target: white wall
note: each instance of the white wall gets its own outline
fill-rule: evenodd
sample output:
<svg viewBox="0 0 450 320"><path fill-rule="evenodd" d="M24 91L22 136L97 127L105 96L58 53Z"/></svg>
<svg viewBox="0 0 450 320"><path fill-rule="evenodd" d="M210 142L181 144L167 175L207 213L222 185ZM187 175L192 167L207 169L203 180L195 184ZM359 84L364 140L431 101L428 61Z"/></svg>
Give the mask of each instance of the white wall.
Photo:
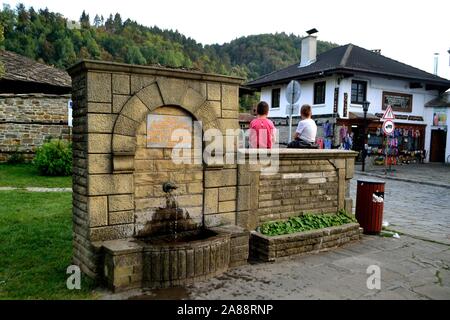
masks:
<svg viewBox="0 0 450 320"><path fill-rule="evenodd" d="M426 125L425 142L425 148L429 157L431 131L433 110L425 107L426 103L438 97L438 90L426 90L423 88L409 89L409 81L390 79L380 77L366 76L360 76L341 80L339 86L338 112L341 118L343 117L343 101L344 93L348 94L348 108L347 118L349 112L362 112L362 105L351 105L351 84L352 80L358 80L367 81L368 85L367 92L367 99L370 103L368 112L373 114L378 113L385 113L382 109L382 99L383 91L409 94L413 95L412 112L408 113L394 111L395 114L422 116L425 121L393 120L397 123L414 124L421 124ZM337 77L334 76L321 79L305 81L300 81L302 93L298 105L309 104L313 106L313 115L333 114L334 90L337 85ZM287 102L285 96L285 90L287 85L278 85L280 86L265 87L261 89L261 100L267 102L271 108L271 92L273 88L281 88L280 99L280 108L274 109L270 108L269 117L287 117L286 110ZM324 105L313 105L313 93L314 83L326 80L326 93ZM446 159L450 152L450 134L447 134L447 138ZM449 123L450 114L446 118Z"/></svg>
<svg viewBox="0 0 450 320"><path fill-rule="evenodd" d="M348 95L348 112L362 112L362 105L351 105L351 84L352 80L360 80L368 82L367 95L367 99L370 103L369 110L368 112L373 114L378 113L384 113L382 106L382 95L383 91L386 91L399 93L412 94L413 98L412 112L400 112L394 111L395 114L405 115L424 116L424 105L429 101L437 97L439 92L435 91L428 91L423 88L411 89L409 87L409 82L400 80L392 80L376 77L356 77L352 78L348 78L341 81L340 91L340 95L347 91ZM413 124L428 124L424 121L417 121L401 120L399 119L393 122ZM342 116L341 111L340 114Z"/></svg>
<svg viewBox="0 0 450 320"><path fill-rule="evenodd" d="M426 103L438 97L438 90L426 90L423 88L409 89L409 81L396 80L377 77L356 77L352 78L348 78L341 81L341 88L340 95L344 92L348 92L348 112L362 112L362 105L351 105L351 84L352 80L358 80L367 81L368 85L367 92L367 99L370 103L369 110L368 112L373 114L378 113L384 113L382 106L382 99L383 91L388 91L392 92L410 94L413 96L412 103L412 112L400 112L394 111L394 114L405 115L422 116L425 121L415 121L396 119L393 123L412 124L421 124L426 125L425 134L425 139L424 144L427 151L427 157L426 161L429 161L430 141L431 134L432 116L429 111L425 106ZM339 115L342 115L341 110Z"/></svg>
<svg viewBox="0 0 450 320"><path fill-rule="evenodd" d="M433 120L434 108L430 107L425 108L426 121L428 125L427 124L426 131L426 140L425 138L426 149L428 150L428 154L427 161L429 161L429 154L431 139L431 130L439 128L432 125L433 124ZM450 108L447 108L447 119L446 126L447 124L446 144L445 157L444 161L447 162L447 159L450 155L450 135L449 131L450 125Z"/></svg>
<svg viewBox="0 0 450 320"><path fill-rule="evenodd" d="M300 81L301 89L301 95L298 103L301 107L304 104L308 104L312 106L313 110L313 115L330 114L333 112L334 90L336 83L335 77L329 77L327 78L319 79L312 81ZM269 105L270 109L269 113L269 117L287 117L286 108L288 104L285 95L287 84L277 86L265 87L261 89L261 101L266 101ZM326 81L325 104L319 105L313 105L313 100L314 82ZM280 99L280 108L272 109L271 102L271 91L276 88L281 88Z"/></svg>

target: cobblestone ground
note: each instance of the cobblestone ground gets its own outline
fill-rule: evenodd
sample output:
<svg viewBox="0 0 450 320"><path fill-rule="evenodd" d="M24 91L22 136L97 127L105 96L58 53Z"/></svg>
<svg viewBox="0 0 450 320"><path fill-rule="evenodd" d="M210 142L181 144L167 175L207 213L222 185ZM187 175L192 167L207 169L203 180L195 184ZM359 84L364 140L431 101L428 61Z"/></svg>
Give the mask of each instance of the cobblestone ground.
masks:
<svg viewBox="0 0 450 320"><path fill-rule="evenodd" d="M415 183L385 179L385 196L384 219L389 222L391 228L403 233L445 243L450 245L450 190L445 188ZM356 202L356 183L357 179L365 179L369 177L356 174L355 177L351 182L351 196Z"/></svg>
<svg viewBox="0 0 450 320"><path fill-rule="evenodd" d="M388 176L394 179L414 181L416 182L441 186L445 186L450 189L450 165L445 165L441 163L427 163L425 164L413 164L392 166L392 170L387 173ZM384 179L385 175L384 167L374 166L368 160L367 162L365 173L371 175L375 175ZM355 170L360 171L361 169L361 165L355 165Z"/></svg>
<svg viewBox="0 0 450 320"><path fill-rule="evenodd" d="M263 263L251 264L233 269L219 277L184 288L148 291L144 294L140 291L104 296L104 299L255 299L263 300L274 299L450 299L450 189L422 184L386 179L384 219L390 222L390 228L409 235L401 235L400 239L371 236L364 236L362 240L328 252L294 257L290 260L273 263ZM378 265L381 271L381 289L367 289L367 268L371 265ZM356 180L367 176L356 175L351 184L351 196L356 199Z"/></svg>
<svg viewBox="0 0 450 320"><path fill-rule="evenodd" d="M450 299L450 246L430 242L403 236L399 239L374 236L364 236L363 240L327 252L296 257L290 260L280 262L251 264L233 269L221 276L188 287L150 291L143 295L140 291L104 296L104 299L235 299L243 300L250 299L264 300L273 299ZM367 268L372 264L380 267L381 289L367 289Z"/></svg>

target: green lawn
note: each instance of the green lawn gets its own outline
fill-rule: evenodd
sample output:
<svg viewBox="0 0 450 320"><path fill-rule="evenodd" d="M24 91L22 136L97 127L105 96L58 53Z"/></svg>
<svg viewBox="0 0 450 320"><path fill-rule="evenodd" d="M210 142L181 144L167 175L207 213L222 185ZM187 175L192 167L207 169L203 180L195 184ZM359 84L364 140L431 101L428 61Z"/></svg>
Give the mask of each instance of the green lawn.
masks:
<svg viewBox="0 0 450 320"><path fill-rule="evenodd" d="M82 274L82 281L81 290L67 290L66 285L67 274L66 269L71 264L72 248L71 193L66 192L50 193L41 193L21 191L0 191L0 299L85 299L96 298L92 291L94 283ZM15 171L19 177L27 169L16 166L15 170L6 170L2 165L1 170L2 178L6 173L11 178L11 171ZM46 186L61 186L50 180L52 182ZM28 180L24 175L20 183L24 183Z"/></svg>
<svg viewBox="0 0 450 320"><path fill-rule="evenodd" d="M13 165L7 164L0 164L0 186L7 186L23 188L24 187L71 187L72 181L72 176L62 177L53 177L41 176L34 166L30 164L17 164Z"/></svg>

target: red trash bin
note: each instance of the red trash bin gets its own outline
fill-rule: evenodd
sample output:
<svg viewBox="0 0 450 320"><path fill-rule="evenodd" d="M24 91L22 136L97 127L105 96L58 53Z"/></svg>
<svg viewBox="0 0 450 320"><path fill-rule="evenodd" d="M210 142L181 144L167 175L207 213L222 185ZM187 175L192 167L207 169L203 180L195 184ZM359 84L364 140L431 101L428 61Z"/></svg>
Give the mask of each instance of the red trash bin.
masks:
<svg viewBox="0 0 450 320"><path fill-rule="evenodd" d="M359 179L361 180L357 180L357 193L355 214L357 220L364 231L364 234L377 234L381 232L382 226L384 202L385 181L380 181L367 179L367 180Z"/></svg>

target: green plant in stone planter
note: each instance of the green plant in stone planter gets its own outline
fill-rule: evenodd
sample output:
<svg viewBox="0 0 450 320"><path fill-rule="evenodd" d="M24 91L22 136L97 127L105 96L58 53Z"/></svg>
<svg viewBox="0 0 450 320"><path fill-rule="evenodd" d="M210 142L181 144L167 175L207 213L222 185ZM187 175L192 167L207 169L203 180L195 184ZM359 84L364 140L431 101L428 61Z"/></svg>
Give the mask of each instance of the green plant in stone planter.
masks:
<svg viewBox="0 0 450 320"><path fill-rule="evenodd" d="M57 140L55 139L45 143L40 147L36 150L36 154L33 163L42 175L51 176L67 176L72 174L72 148L70 143L64 140L59 139Z"/></svg>
<svg viewBox="0 0 450 320"><path fill-rule="evenodd" d="M260 226L259 230L262 234L270 236L280 235L312 230L342 225L356 222L355 218L347 213L345 210L341 209L337 214L326 214L322 215L310 214L305 214L300 216L292 217L287 220L268 222Z"/></svg>

